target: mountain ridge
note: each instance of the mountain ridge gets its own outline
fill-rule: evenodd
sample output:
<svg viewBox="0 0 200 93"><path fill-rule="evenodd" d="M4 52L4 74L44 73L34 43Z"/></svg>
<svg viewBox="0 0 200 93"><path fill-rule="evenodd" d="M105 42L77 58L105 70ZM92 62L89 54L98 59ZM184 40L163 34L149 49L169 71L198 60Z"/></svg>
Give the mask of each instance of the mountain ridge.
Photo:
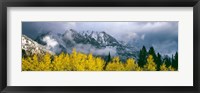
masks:
<svg viewBox="0 0 200 93"><path fill-rule="evenodd" d="M98 32L92 31L90 32L88 31L80 33L73 29L68 29L70 30L67 30L62 34L51 32L44 33L38 36L35 40L38 43L44 46L49 50L55 53L56 54L63 52L71 53L73 48L76 48L78 52L89 53L93 53L94 55L101 56L105 56L109 54L109 52L110 52L112 56L119 56L123 59L130 58L128 57L132 57L136 58L138 54L138 50L136 50L136 48L124 45L125 44L120 43L120 41L119 41L104 31Z"/></svg>

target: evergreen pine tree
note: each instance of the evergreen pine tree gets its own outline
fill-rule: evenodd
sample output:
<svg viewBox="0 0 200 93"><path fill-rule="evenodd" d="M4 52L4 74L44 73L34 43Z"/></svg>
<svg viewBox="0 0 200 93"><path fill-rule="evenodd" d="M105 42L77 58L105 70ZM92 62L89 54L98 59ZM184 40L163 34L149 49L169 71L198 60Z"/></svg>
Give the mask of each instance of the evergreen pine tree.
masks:
<svg viewBox="0 0 200 93"><path fill-rule="evenodd" d="M167 56L165 56L165 58L163 60L166 65L166 67L169 67L171 65L171 61L169 57Z"/></svg>
<svg viewBox="0 0 200 93"><path fill-rule="evenodd" d="M178 53L176 52L174 57L172 54L172 67L176 69L177 71L178 67Z"/></svg>
<svg viewBox="0 0 200 93"><path fill-rule="evenodd" d="M147 52L145 47L144 45L140 51L139 55L138 64L141 68L142 67L146 64L147 61L146 60L147 56Z"/></svg>
<svg viewBox="0 0 200 93"><path fill-rule="evenodd" d="M172 60L171 58L172 66L173 68L175 65L175 61L173 53L172 56Z"/></svg>
<svg viewBox="0 0 200 93"><path fill-rule="evenodd" d="M107 60L107 62L110 62L111 61L111 57L110 52L109 52Z"/></svg>
<svg viewBox="0 0 200 93"><path fill-rule="evenodd" d="M156 59L157 69L159 72L160 68L160 67L162 63L161 55L158 53L157 54L157 61Z"/></svg>
<svg viewBox="0 0 200 93"><path fill-rule="evenodd" d="M174 65L175 63L174 67L177 71L178 69L178 52L176 52L175 57L175 58Z"/></svg>
<svg viewBox="0 0 200 93"><path fill-rule="evenodd" d="M107 57L107 62L105 62L104 70L105 70L108 63L109 62L111 61L111 56L110 51Z"/></svg>
<svg viewBox="0 0 200 93"><path fill-rule="evenodd" d="M157 58L155 51L153 47L150 47L148 54L153 56L153 59L156 60Z"/></svg>

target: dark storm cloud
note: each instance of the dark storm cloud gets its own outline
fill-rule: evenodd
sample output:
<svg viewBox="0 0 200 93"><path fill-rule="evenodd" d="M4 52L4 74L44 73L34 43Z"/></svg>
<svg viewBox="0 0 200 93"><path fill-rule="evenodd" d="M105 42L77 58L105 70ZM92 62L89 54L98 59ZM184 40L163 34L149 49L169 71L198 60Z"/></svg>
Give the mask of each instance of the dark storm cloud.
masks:
<svg viewBox="0 0 200 93"><path fill-rule="evenodd" d="M64 33L65 29L66 31L67 29L66 27L68 26L64 23L66 22L22 22L22 33L30 37L35 39L37 36L43 33L45 33L51 31L57 33Z"/></svg>
<svg viewBox="0 0 200 93"><path fill-rule="evenodd" d="M166 56L167 55L175 54L176 51L178 51L178 33L176 33L168 31L165 31L161 32L153 32L139 33L140 36L144 35L144 38L143 39L139 38L140 39L136 42L140 42L140 47L144 46L143 45L147 47L148 48L152 46L158 51L156 52L159 52L163 54L163 52Z"/></svg>

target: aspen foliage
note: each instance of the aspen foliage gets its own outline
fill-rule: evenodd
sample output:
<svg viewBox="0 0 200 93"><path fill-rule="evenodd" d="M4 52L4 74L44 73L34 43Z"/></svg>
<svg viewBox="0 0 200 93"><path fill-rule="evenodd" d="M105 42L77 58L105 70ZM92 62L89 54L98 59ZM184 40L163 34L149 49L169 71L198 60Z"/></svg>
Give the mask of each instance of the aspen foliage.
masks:
<svg viewBox="0 0 200 93"><path fill-rule="evenodd" d="M40 68L40 70L45 71L50 71L52 66L51 61L51 57L50 59L51 55L47 53L43 56L43 60L40 62L39 63L38 68Z"/></svg>
<svg viewBox="0 0 200 93"><path fill-rule="evenodd" d="M167 68L165 63L164 63L160 66L160 70L163 71L175 71L175 67L174 69L171 65L168 67Z"/></svg>
<svg viewBox="0 0 200 93"><path fill-rule="evenodd" d="M93 55L92 53L88 54L80 53L82 52L77 52L74 48L71 54L65 53L61 53L58 55L51 55L47 53L43 55L35 54L34 54L31 56L26 57L22 57L22 70L25 71L156 71L156 63L155 63L152 55L149 55L146 60L146 64L142 67L139 66L137 61L133 58L129 58L123 62L119 59L121 58L117 56L110 59L110 61L106 63L106 62L103 58L94 56ZM172 66L167 67L165 63L162 63L160 67L160 71L175 71L176 69Z"/></svg>
<svg viewBox="0 0 200 93"><path fill-rule="evenodd" d="M167 68L165 63L164 63L160 66L160 70L164 71L168 71L168 68Z"/></svg>
<svg viewBox="0 0 200 93"><path fill-rule="evenodd" d="M175 67L174 69L171 65L168 67L168 71L175 71Z"/></svg>
<svg viewBox="0 0 200 93"><path fill-rule="evenodd" d="M57 71L64 70L68 70L69 69L70 71L70 67L68 61L69 63L69 59L68 54L61 53L61 54L57 56L58 55L55 56L52 62L52 70Z"/></svg>
<svg viewBox="0 0 200 93"><path fill-rule="evenodd" d="M126 63L124 65L124 70L129 71L140 71L141 69L133 58L128 58L130 59L127 59Z"/></svg>
<svg viewBox="0 0 200 93"><path fill-rule="evenodd" d="M119 57L114 57L111 62L110 61L106 67L106 71L121 71L125 70L123 63L120 61Z"/></svg>
<svg viewBox="0 0 200 93"><path fill-rule="evenodd" d="M75 50L74 48L71 54L66 53L62 53L58 55L51 55L47 53L48 54L42 55L37 55L35 54L32 56L24 58L23 56L22 60L22 70L25 71L102 71L105 64L104 60L103 59L99 57L95 57L91 54L87 55L79 52L76 52L76 48Z"/></svg>
<svg viewBox="0 0 200 93"><path fill-rule="evenodd" d="M155 63L152 55L149 55L147 59L147 62L144 66L144 70L149 71L156 71L156 67L157 67Z"/></svg>

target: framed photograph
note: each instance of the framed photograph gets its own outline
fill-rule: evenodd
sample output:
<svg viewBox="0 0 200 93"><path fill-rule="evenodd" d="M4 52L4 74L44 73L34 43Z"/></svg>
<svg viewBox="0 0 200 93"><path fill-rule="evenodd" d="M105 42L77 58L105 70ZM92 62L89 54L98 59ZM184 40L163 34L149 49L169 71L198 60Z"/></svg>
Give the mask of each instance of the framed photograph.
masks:
<svg viewBox="0 0 200 93"><path fill-rule="evenodd" d="M199 0L114 0L103 0L99 1L95 0L48 0L44 1L38 0L33 1L23 0L8 0L6 1L1 1L1 16L0 27L1 25L0 36L1 63L0 76L1 92L21 92L19 93L28 92L81 92L132 92L147 93L151 92L194 93L199 93L199 50L199 28L200 22L199 18L200 5Z"/></svg>

